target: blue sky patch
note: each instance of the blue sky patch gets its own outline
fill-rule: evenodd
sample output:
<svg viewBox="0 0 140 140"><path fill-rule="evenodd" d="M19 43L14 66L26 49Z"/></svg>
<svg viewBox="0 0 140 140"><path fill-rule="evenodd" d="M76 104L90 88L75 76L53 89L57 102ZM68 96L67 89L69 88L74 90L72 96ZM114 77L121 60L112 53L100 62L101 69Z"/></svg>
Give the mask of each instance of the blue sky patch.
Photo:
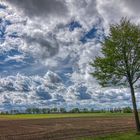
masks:
<svg viewBox="0 0 140 140"><path fill-rule="evenodd" d="M26 68L26 71L28 71L27 67L28 67L32 66L35 62L34 58L31 56L27 54L24 54L16 49L12 49L9 51L0 53L0 71L2 75L4 73L8 74L17 73L21 71ZM16 58L17 56L17 60ZM18 58L19 56L19 60ZM21 60L20 58L21 56Z"/></svg>
<svg viewBox="0 0 140 140"><path fill-rule="evenodd" d="M12 34L8 35L9 37L14 38L18 38L19 36L17 32L13 32Z"/></svg>
<svg viewBox="0 0 140 140"><path fill-rule="evenodd" d="M4 5L0 4L0 9L5 9L8 8Z"/></svg>
<svg viewBox="0 0 140 140"><path fill-rule="evenodd" d="M85 32L84 36L82 36L80 40L82 43L86 43L88 39L92 39L96 37L97 29L94 27L86 33Z"/></svg>
<svg viewBox="0 0 140 140"><path fill-rule="evenodd" d="M82 27L79 22L75 21L72 21L69 25L68 23L69 31L74 31L75 28L82 28Z"/></svg>
<svg viewBox="0 0 140 140"><path fill-rule="evenodd" d="M4 43L5 39L6 29L6 27L12 24L11 21L7 20L2 20L4 19L0 18L0 44Z"/></svg>

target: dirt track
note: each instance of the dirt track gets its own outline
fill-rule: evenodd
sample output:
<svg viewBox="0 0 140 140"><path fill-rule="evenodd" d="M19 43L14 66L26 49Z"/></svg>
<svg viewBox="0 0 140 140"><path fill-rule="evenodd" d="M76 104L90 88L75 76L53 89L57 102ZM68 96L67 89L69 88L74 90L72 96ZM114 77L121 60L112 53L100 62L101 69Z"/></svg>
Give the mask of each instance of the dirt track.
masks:
<svg viewBox="0 0 140 140"><path fill-rule="evenodd" d="M96 118L95 117L91 118L71 118L51 119L44 119L24 120L0 120L0 140L72 140L79 137L92 136L108 134L113 133L130 131L135 129L134 120L130 117L125 117L105 118L100 117Z"/></svg>

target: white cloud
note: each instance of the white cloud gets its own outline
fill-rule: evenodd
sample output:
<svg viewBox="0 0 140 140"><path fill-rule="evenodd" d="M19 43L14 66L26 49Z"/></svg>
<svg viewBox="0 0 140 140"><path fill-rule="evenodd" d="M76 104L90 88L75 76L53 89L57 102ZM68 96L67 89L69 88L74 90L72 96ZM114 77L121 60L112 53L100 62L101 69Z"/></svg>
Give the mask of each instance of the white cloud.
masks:
<svg viewBox="0 0 140 140"><path fill-rule="evenodd" d="M126 16L134 22L139 23L140 20L139 15L137 15L139 5L139 1L135 1L117 0L119 1L111 0L105 0L107 1L99 0L53 0L55 1L42 0L41 3L36 0L24 1L20 2L20 0L7 0L10 4L8 9L3 10L1 15L4 20L10 20L12 24L6 27L5 40L0 46L1 52L9 49L16 48L21 51L30 53L34 58L39 59L42 64L46 66L48 70L54 71L60 74L58 75L53 74L53 78L51 77L52 73L48 73L44 78L36 76L32 77L20 76L16 76L16 80L11 77L4 78L0 81L5 85L8 85L8 81L12 81L10 82L16 81L16 84L13 85L16 90L12 92L13 98L16 98L17 91L22 91L22 82L28 81L26 86L29 88L29 92L28 96L24 97L28 102L31 98L35 98L35 104L40 103L38 102L45 104L45 101L39 101L38 94L37 96L36 91L42 92L41 97L45 94L44 92L51 94L52 98L48 100L48 104L55 103L54 99L60 101L60 98L64 99L71 106L73 99L76 105L80 104L84 105L90 101L98 105L102 103L104 108L104 105L109 106L109 104L118 105L119 100L122 100L121 105L127 104L123 100L127 99L129 91L125 89L101 89L96 80L92 78L89 74L93 69L89 66L89 63L95 56L100 54L100 50L101 46L97 39L99 36L101 41L104 33L107 35L108 34L109 24L115 23L119 21L121 17ZM87 39L87 42L84 44L79 40L89 31L94 28L92 27L96 28L95 35L93 39ZM84 93L88 97L92 98L87 100L80 100L82 95L77 90L82 86L87 87L87 91ZM82 27L76 28L72 31L70 31L68 25L73 21L78 22ZM62 81L58 84L57 80L60 80L61 74L65 76L71 84L66 86ZM22 61L25 56L17 56L7 57L7 60L11 60ZM17 32L18 37L13 39L14 38L9 37L13 32ZM4 87L0 87L1 91ZM14 10L16 6L17 10ZM55 82L51 83L53 81L57 81ZM24 95L22 92L20 94ZM39 85L36 83L40 83ZM25 103L25 101L21 100Z"/></svg>
<svg viewBox="0 0 140 140"><path fill-rule="evenodd" d="M6 108L6 106L10 106L11 108L14 107L19 107L21 104L23 107L27 107L39 105L41 107L55 107L53 106L59 107L64 106L68 108L73 107L79 106L80 107L94 107L97 109L102 108L117 107L121 105L122 106L126 106L131 105L130 101L131 101L129 90L125 88L118 88L120 89L114 88L106 88L97 89L93 87L87 88L87 86L83 83L81 83L73 85L67 87L67 86L63 84L63 80L55 73L48 71L43 77L39 76L27 76L29 77L19 74L18 74L14 76L1 77L0 82L0 106L2 106ZM139 99L138 93L137 95L138 99Z"/></svg>
<svg viewBox="0 0 140 140"><path fill-rule="evenodd" d="M13 60L17 62L24 62L22 61L26 58L22 55L21 56L19 55L15 55L13 56L9 56L4 60L5 62Z"/></svg>

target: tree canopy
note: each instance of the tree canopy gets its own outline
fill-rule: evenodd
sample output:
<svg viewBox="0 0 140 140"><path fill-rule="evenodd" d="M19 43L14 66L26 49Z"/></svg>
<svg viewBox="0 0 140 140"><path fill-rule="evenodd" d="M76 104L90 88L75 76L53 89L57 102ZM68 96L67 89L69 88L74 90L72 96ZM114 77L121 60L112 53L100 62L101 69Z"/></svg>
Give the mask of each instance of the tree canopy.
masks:
<svg viewBox="0 0 140 140"><path fill-rule="evenodd" d="M99 80L99 83L103 86L107 86L111 84L115 85L118 84L126 84L126 81L132 81L133 85L140 77L140 27L131 22L125 18L123 18L120 22L120 24L111 25L110 28L110 33L105 39L102 43L102 52L103 56L98 56L91 64L95 69L95 71L91 74Z"/></svg>

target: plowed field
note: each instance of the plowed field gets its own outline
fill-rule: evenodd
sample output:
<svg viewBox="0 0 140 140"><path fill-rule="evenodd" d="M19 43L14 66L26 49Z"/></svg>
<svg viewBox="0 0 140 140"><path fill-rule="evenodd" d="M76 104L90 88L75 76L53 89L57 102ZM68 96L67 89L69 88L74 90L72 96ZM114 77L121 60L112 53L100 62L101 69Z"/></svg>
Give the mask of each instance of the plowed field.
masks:
<svg viewBox="0 0 140 140"><path fill-rule="evenodd" d="M47 119L37 119L17 120L0 120L0 140L73 140L79 137L94 136L116 133L130 131L135 129L135 126L134 121L132 117L85 117L87 118L82 117L80 118L67 118Z"/></svg>

